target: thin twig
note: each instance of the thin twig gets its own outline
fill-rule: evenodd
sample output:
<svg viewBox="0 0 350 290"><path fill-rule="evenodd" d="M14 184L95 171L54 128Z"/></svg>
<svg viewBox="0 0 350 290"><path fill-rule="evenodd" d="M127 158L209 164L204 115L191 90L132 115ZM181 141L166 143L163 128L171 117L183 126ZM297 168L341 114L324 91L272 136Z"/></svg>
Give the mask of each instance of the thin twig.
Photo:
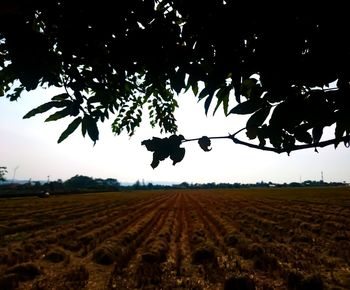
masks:
<svg viewBox="0 0 350 290"><path fill-rule="evenodd" d="M206 138L213 139L233 139L231 138L237 135L237 134L246 129L245 127L237 131L233 134L229 134L228 136L218 136L208 137ZM197 141L203 137L199 137L201 138L186 139L182 141L183 143L186 142Z"/></svg>
<svg viewBox="0 0 350 290"><path fill-rule="evenodd" d="M221 136L207 137L210 139L225 139L230 138L230 135L226 136ZM197 141L203 137L199 137L201 138L186 139L182 141L182 143L187 142Z"/></svg>
<svg viewBox="0 0 350 290"><path fill-rule="evenodd" d="M226 136L222 136L206 137L209 139L231 139L234 143L246 146L251 148L258 149L265 151L269 151L277 153L287 153L289 154L290 152L304 149L322 147L320 148L325 147L333 144L337 144L341 142L345 142L349 143L350 141L350 136L345 136L315 143L309 144L295 145L287 149L270 147L266 146L258 145L251 143L243 141L235 137L236 135L246 129L247 128L243 128L232 134L230 134ZM183 142L197 141L203 137L200 138L186 139L181 142L185 143Z"/></svg>

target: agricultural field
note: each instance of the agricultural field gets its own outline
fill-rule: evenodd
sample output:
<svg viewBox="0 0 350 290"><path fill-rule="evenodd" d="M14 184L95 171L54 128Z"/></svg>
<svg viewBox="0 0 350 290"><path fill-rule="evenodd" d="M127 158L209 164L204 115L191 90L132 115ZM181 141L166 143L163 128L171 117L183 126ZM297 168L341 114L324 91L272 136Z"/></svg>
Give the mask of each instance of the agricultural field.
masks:
<svg viewBox="0 0 350 290"><path fill-rule="evenodd" d="M0 199L0 289L58 289L199 289L255 289L259 290L286 289L350 289L350 187L335 188L207 190L168 190L87 194L63 196L53 196L44 199L35 197Z"/></svg>

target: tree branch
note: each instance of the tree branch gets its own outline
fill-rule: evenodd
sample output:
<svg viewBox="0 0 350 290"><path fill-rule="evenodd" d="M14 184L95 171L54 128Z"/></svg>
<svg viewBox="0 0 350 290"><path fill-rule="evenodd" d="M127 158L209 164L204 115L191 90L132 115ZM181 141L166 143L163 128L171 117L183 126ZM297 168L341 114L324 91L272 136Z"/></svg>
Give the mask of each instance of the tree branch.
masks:
<svg viewBox="0 0 350 290"><path fill-rule="evenodd" d="M236 135L246 129L247 128L243 128L232 134L227 135L229 136L221 136L207 137L210 139L231 139L234 143L246 146L251 148L278 153L278 154L283 153L287 153L289 154L290 152L304 149L322 147L320 148L325 147L334 144L338 144L341 142L347 142L345 143L349 144L344 146L349 147L350 143L350 137L349 135L338 138L330 139L325 141L309 144L294 145L293 147L287 149L270 147L266 146L257 145L255 144L243 141L235 137ZM201 138L194 138L192 139L184 139L181 143L193 141L197 141Z"/></svg>

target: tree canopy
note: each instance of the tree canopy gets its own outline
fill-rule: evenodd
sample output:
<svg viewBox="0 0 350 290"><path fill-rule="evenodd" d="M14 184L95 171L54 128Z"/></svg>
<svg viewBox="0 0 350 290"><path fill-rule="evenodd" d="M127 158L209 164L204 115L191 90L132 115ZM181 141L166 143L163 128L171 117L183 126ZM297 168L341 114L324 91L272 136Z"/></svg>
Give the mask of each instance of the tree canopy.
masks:
<svg viewBox="0 0 350 290"><path fill-rule="evenodd" d="M0 166L0 182L3 181L5 181L5 176L7 172L7 168L2 166Z"/></svg>
<svg viewBox="0 0 350 290"><path fill-rule="evenodd" d="M221 107L226 114L250 115L245 128L227 136L217 137L230 139L236 143L259 149L273 151L278 153L330 145L337 146L341 141L348 147L350 138L350 43L348 35L349 19L346 9L335 5L320 5L309 8L295 3L290 7L270 7L265 2L259 5L245 1L238 2L229 0L205 1L165 0L96 1L68 0L1 1L0 8L0 94L13 101L18 99L24 90L30 91L40 87L60 87L65 89L64 93L54 96L46 103L28 112L23 118L29 118L40 113L55 110L45 121L54 121L68 117L73 120L58 139L60 143L80 126L83 135L88 135L95 143L99 138L98 123L113 117L112 131L119 135L124 129L132 136L141 121L143 109L147 107L152 127L158 125L163 133L173 134L166 138L153 138L142 143L153 153L152 167L156 167L162 159L170 157L174 163L181 161L185 154L185 149L179 146L187 141L197 140L202 150L209 151L212 137L188 139L178 135L174 113L177 106L176 95L191 90L199 100L203 100L206 114L212 104L214 111ZM324 127L335 125L334 139L322 140ZM246 132L246 142L236 136Z"/></svg>

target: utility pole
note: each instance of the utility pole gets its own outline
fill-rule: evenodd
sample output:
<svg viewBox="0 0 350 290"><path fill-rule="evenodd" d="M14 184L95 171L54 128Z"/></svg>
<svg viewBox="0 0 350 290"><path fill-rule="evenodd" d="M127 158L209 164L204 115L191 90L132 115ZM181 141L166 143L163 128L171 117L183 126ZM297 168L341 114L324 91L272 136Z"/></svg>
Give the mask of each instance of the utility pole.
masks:
<svg viewBox="0 0 350 290"><path fill-rule="evenodd" d="M19 165L17 165L14 169L13 179L12 180L12 184L13 184L15 179L16 173L17 169L18 171Z"/></svg>
<svg viewBox="0 0 350 290"><path fill-rule="evenodd" d="M321 182L323 183L324 182L323 171L321 171Z"/></svg>

